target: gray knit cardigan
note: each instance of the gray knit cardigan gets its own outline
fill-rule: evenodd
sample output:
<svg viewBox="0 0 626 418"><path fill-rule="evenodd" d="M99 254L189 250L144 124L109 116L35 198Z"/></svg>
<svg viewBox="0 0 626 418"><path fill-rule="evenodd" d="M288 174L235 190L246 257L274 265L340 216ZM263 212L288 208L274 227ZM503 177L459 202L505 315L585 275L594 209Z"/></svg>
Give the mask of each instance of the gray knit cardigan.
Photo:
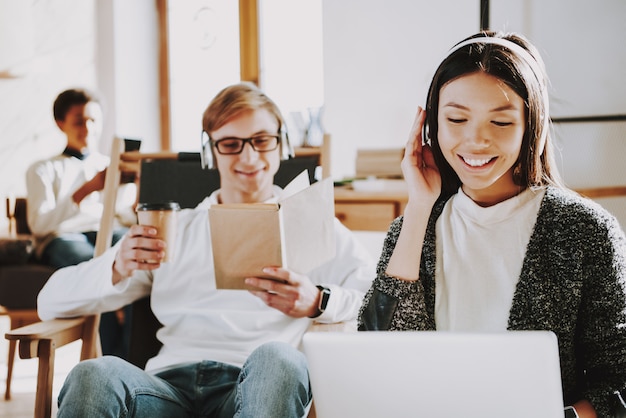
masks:
<svg viewBox="0 0 626 418"><path fill-rule="evenodd" d="M558 337L565 406L583 398L590 401L601 418L613 416L614 391L626 389L626 238L617 220L599 205L572 192L554 187L547 187L526 252L508 320L508 330L552 330ZM385 271L402 226L402 215L392 223L386 237L375 280L364 298L358 320L359 330L435 330L435 224L447 201L441 200L434 205L424 241L419 280L413 283L386 276Z"/></svg>

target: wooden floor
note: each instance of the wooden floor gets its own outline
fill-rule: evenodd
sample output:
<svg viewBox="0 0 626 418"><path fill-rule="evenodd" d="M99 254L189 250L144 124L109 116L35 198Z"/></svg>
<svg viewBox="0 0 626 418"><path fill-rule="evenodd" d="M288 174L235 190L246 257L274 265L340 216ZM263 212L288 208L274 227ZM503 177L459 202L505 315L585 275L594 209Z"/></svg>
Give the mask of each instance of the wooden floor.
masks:
<svg viewBox="0 0 626 418"><path fill-rule="evenodd" d="M34 402L38 361L35 359L23 360L18 357L15 362L11 389L12 397L8 402L4 398L7 368L8 342L4 337L5 332L10 328L7 316L0 316L0 414L0 418L32 418L34 413ZM80 353L80 342L76 342L57 349L56 355L53 394L55 401L53 402L52 417L56 417L56 397L68 372L78 361Z"/></svg>

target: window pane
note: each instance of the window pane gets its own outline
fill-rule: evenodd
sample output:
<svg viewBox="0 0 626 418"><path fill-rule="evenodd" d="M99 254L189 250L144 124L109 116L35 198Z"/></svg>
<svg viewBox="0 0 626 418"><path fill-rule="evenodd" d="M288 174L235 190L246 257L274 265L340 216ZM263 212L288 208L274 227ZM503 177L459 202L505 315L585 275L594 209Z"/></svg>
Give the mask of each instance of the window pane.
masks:
<svg viewBox="0 0 626 418"><path fill-rule="evenodd" d="M259 0L259 19L261 67L260 72L260 83L265 92L277 103L287 120L290 138L297 146L301 140L301 129L293 113L301 113L306 124L307 108L322 106L324 101L323 92L322 15L322 0Z"/></svg>
<svg viewBox="0 0 626 418"><path fill-rule="evenodd" d="M168 16L170 51L170 80L172 149L176 151L198 151L200 147L201 120L202 114L212 97L225 86L239 81L240 68L239 53L239 13L238 2L230 0L201 0L197 1L168 1Z"/></svg>

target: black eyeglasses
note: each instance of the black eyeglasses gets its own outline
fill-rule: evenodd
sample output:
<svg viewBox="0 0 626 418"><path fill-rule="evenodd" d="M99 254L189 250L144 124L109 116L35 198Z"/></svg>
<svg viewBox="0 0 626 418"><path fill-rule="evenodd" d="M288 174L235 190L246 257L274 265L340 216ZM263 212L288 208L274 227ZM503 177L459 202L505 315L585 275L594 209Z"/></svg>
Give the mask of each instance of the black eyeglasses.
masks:
<svg viewBox="0 0 626 418"><path fill-rule="evenodd" d="M253 150L260 152L268 152L277 149L284 135L286 142L286 149L289 153L285 159L292 157L292 151L289 145L286 134L278 134L274 135L268 134L259 134L249 138L242 138L230 137L217 140L210 138L207 132L203 130L201 137L201 164L203 169L210 168L214 168L211 146L215 148L220 155L236 155L241 153L246 143L249 143Z"/></svg>
<svg viewBox="0 0 626 418"><path fill-rule="evenodd" d="M226 155L232 155L241 153L246 143L249 143L253 149L258 152L267 152L275 150L278 146L281 138L277 135L260 134L249 138L237 138L233 137L225 138L211 142L219 154Z"/></svg>

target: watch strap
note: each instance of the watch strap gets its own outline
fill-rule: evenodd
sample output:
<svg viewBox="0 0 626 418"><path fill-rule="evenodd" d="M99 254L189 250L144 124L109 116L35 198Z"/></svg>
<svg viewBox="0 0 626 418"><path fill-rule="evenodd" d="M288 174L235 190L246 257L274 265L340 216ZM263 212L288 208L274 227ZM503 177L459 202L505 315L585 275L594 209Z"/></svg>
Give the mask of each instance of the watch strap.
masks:
<svg viewBox="0 0 626 418"><path fill-rule="evenodd" d="M319 285L315 286L320 290L320 296L318 305L316 313L312 316L309 317L311 318L316 318L318 317L326 310L330 296L331 292L329 288Z"/></svg>

